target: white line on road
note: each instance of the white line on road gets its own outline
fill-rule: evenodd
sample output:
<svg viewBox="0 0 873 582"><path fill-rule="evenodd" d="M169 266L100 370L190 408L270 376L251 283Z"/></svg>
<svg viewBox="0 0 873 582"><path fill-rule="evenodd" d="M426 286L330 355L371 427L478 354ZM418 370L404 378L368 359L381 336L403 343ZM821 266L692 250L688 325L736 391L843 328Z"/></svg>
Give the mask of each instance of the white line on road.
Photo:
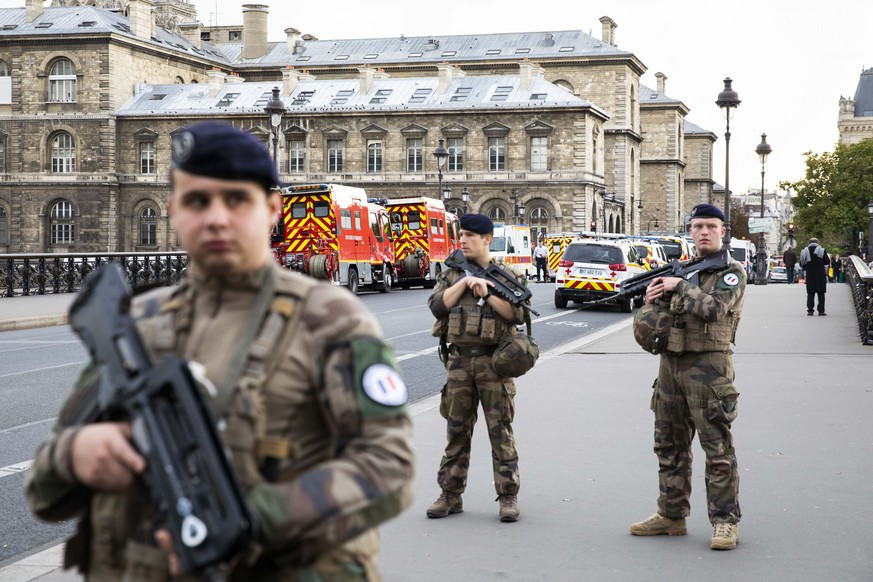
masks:
<svg viewBox="0 0 873 582"><path fill-rule="evenodd" d="M12 475L21 473L29 469L33 462L33 460L26 461L4 467L0 467L0 478Z"/></svg>
<svg viewBox="0 0 873 582"><path fill-rule="evenodd" d="M0 378L4 378L22 375L49 370L78 365L79 366L83 365L86 362L82 361L77 361L58 365L54 366L51 366L24 371L5 374L0 375Z"/></svg>

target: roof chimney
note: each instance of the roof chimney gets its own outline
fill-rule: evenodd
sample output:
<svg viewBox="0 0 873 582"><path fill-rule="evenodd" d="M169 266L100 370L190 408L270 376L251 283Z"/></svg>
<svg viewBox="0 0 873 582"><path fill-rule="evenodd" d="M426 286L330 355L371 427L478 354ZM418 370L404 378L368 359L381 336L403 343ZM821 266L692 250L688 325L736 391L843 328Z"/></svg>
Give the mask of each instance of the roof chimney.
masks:
<svg viewBox="0 0 873 582"><path fill-rule="evenodd" d="M32 22L42 14L44 7L44 0L26 0L26 22L28 23Z"/></svg>
<svg viewBox="0 0 873 582"><path fill-rule="evenodd" d="M363 95L368 93L372 87L375 75L375 70L368 65L357 68L359 75L359 93Z"/></svg>
<svg viewBox="0 0 873 582"><path fill-rule="evenodd" d="M155 23L153 12L153 4L152 0L130 0L128 9L129 13L129 24L133 34L140 38L149 39L153 36Z"/></svg>
<svg viewBox="0 0 873 582"><path fill-rule="evenodd" d="M297 41L301 39L301 35L300 31L294 28L289 27L284 30L287 36L287 49L289 53L294 54L297 52Z"/></svg>
<svg viewBox="0 0 873 582"><path fill-rule="evenodd" d="M219 70L217 67L213 67L213 69L207 72L209 92L209 97L212 98L217 97L220 93L224 86L227 75Z"/></svg>
<svg viewBox="0 0 873 582"><path fill-rule="evenodd" d="M536 64L529 61L530 60L526 58L519 63L520 71L520 88L523 90L527 90L530 86L533 79L538 77L541 78L544 76L544 72L543 68Z"/></svg>
<svg viewBox="0 0 873 582"><path fill-rule="evenodd" d="M268 6L261 4L246 4L242 6L243 10L243 58L248 59L255 59L264 56L267 52L268 46L267 42Z"/></svg>
<svg viewBox="0 0 873 582"><path fill-rule="evenodd" d="M615 46L615 29L618 27L614 20L607 16L604 16L599 19L602 24L602 41L607 44Z"/></svg>
<svg viewBox="0 0 873 582"><path fill-rule="evenodd" d="M282 72L283 85L282 90L282 95L290 95L296 87L299 79L299 73L295 70L293 66L288 65Z"/></svg>
<svg viewBox="0 0 873 582"><path fill-rule="evenodd" d="M451 85L453 79L464 77L465 73L460 68L449 63L446 60L441 63L437 64L439 82L438 89L438 93L445 93Z"/></svg>
<svg viewBox="0 0 873 582"><path fill-rule="evenodd" d="M195 22L181 23L179 26L181 32L185 39L195 47L200 48L201 46L201 23L197 21Z"/></svg>
<svg viewBox="0 0 873 582"><path fill-rule="evenodd" d="M655 76L657 80L657 93L662 96L666 96L665 89L665 83L667 79L666 75L661 72L656 72Z"/></svg>

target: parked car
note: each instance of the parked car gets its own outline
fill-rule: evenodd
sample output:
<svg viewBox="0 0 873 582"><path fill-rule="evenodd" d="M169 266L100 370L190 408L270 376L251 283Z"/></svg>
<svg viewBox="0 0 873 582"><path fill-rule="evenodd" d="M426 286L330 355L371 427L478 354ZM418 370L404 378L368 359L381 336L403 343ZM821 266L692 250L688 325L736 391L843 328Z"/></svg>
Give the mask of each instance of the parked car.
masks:
<svg viewBox="0 0 873 582"><path fill-rule="evenodd" d="M564 251L556 273L555 306L559 308L565 308L570 300L577 303L602 299L615 295L622 281L645 271L645 259L641 257L630 240L584 239L570 243ZM632 311L635 302L629 298L621 301L615 300L622 312L628 313Z"/></svg>

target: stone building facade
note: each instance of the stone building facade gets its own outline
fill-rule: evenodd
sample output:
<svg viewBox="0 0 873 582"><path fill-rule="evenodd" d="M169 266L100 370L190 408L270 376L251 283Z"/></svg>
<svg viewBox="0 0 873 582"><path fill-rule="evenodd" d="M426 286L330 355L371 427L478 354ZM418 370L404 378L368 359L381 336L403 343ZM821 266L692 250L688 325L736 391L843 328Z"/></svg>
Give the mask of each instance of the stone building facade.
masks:
<svg viewBox="0 0 873 582"><path fill-rule="evenodd" d="M163 198L167 188L168 153L171 132L197 118L225 118L260 135L269 148L272 134L263 110L271 86L278 86L288 110L281 129L277 155L283 179L290 183L330 180L365 187L375 195L439 194L433 151L439 138L464 149L463 168L448 169L442 177L453 193L449 204L461 209L460 191L469 192L469 209L491 213L496 219L529 224L546 231L587 230L594 219L602 230L640 232L640 210L662 204L665 221L681 219L684 162L681 144L668 145L669 140L683 140L681 119L688 109L673 101L671 116L652 112L651 122L643 119L641 76L647 67L633 54L616 48L616 22L604 16L600 40L580 31L325 41L288 27L282 42L267 42L267 6L244 4L242 26L205 27L197 21L193 5L182 0L54 0L49 8L40 0L26 0L25 8L0 10L0 252L144 250L174 248L176 241L167 221ZM362 101L356 109L341 105L340 90L375 99L374 86L405 83L434 84L426 107L383 106ZM149 110L137 98L173 84L196 90L215 103L203 111L153 100ZM310 82L332 97L319 107L297 103ZM329 171L329 143L343 142L345 164L342 172ZM440 92L475 87L484 92L481 103ZM420 140L421 169L407 167L409 140ZM378 144L382 152L380 171L368 171L368 150ZM227 102L227 94L258 92L247 104ZM490 166L493 146L502 153L497 169ZM644 178L644 166L670 171ZM525 217L514 216L518 201L524 202ZM492 101L498 87L513 87ZM540 87L535 97L528 87ZM646 164L648 152L657 158Z"/></svg>
<svg viewBox="0 0 873 582"><path fill-rule="evenodd" d="M839 103L839 114L838 118L839 144L851 145L873 137L873 68L867 68L861 73L854 98L850 99L841 96Z"/></svg>

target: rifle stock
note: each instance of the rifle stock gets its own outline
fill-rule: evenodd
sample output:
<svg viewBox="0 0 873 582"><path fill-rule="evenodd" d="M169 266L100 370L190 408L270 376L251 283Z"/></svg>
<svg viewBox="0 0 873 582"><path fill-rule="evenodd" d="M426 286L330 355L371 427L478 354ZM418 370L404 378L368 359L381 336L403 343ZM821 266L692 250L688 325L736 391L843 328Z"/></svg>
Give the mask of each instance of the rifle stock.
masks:
<svg viewBox="0 0 873 582"><path fill-rule="evenodd" d="M87 347L100 375L97 397L89 396L72 421L86 424L100 420L130 420L133 430L133 443L148 462L143 482L164 517L183 573L198 574L213 580L222 580L220 563L228 561L255 537L256 521L229 461L207 402L185 362L171 355L153 365L129 312L130 290L119 267L110 263L92 273L70 309L70 323Z"/></svg>

